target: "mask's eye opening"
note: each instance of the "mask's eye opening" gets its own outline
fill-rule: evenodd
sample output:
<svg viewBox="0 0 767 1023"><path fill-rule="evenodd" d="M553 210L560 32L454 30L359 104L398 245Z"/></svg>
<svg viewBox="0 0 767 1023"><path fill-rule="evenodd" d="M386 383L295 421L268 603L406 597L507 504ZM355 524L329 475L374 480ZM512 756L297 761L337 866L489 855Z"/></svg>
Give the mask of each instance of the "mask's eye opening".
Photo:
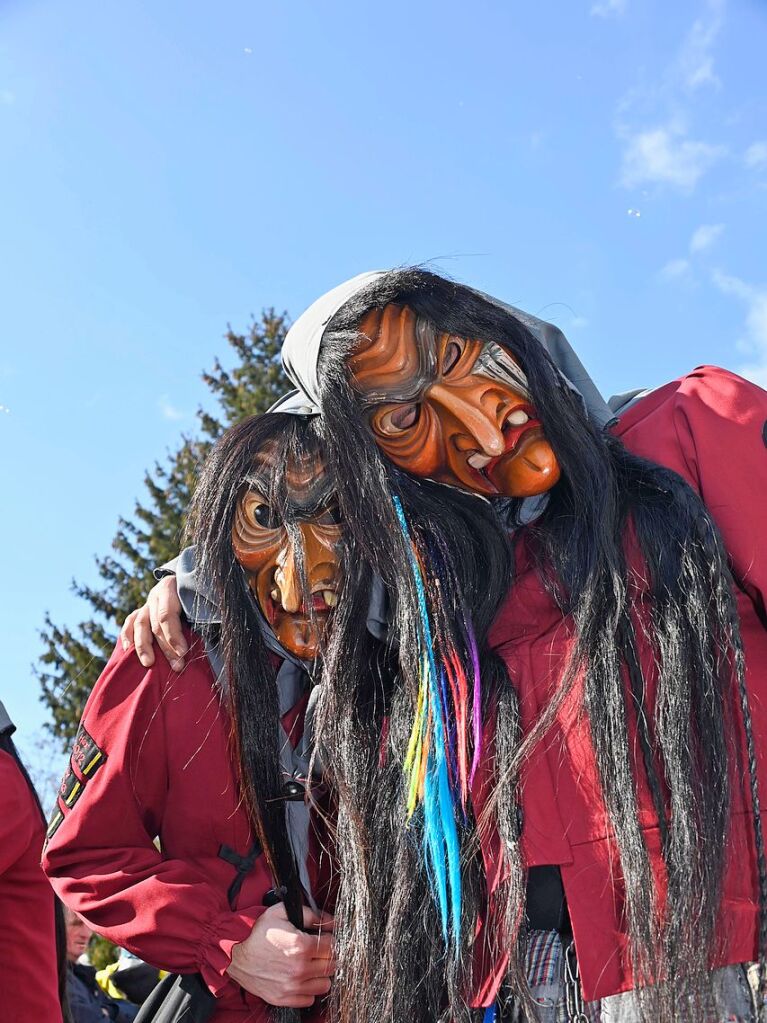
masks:
<svg viewBox="0 0 767 1023"><path fill-rule="evenodd" d="M463 352L463 346L460 340L455 338L450 338L446 344L442 359L441 372L443 376L449 375L459 361Z"/></svg>
<svg viewBox="0 0 767 1023"><path fill-rule="evenodd" d="M246 515L251 524L260 529L271 530L279 528L282 523L278 514L261 495L250 494L245 498L245 507Z"/></svg>
<svg viewBox="0 0 767 1023"><path fill-rule="evenodd" d="M420 415L420 403L409 403L395 406L378 417L377 425L380 433L391 435L412 428L418 422Z"/></svg>

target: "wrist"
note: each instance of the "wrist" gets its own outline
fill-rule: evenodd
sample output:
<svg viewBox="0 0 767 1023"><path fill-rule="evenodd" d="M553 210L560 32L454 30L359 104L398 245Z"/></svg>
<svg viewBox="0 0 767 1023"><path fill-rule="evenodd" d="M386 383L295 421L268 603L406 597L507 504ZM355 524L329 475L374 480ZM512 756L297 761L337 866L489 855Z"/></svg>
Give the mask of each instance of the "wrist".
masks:
<svg viewBox="0 0 767 1023"><path fill-rule="evenodd" d="M247 910L224 914L211 921L202 936L197 953L198 968L206 985L214 995L219 996L229 980L242 984L244 953L240 946L250 935L259 917L263 911L263 907L254 907Z"/></svg>

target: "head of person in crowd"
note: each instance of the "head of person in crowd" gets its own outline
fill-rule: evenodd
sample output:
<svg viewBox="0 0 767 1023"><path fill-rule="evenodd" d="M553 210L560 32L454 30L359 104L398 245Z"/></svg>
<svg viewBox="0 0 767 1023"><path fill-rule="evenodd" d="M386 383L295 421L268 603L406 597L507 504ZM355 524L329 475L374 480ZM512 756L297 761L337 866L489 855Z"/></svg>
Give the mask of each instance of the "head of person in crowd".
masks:
<svg viewBox="0 0 767 1023"><path fill-rule="evenodd" d="M612 414L559 330L478 291L420 268L362 275L324 295L297 320L286 338L283 363L294 380L322 410L327 449L346 529L389 585L395 586L390 560L376 556L398 530L397 495L428 489L439 518L439 497L464 493L489 500L516 532L564 616L572 615L577 640L558 693L526 744L541 736L576 679L583 679L583 705L591 727L601 785L618 847L624 880L629 949L637 985L658 977L698 979L706 974L721 890L730 802L730 692L735 675L743 703L745 690L737 618L726 554L712 518L697 495L675 473L630 453L606 428ZM645 778L635 776L623 678L628 676L635 703L644 708L647 679L641 673L633 595L639 583L647 592L647 630L657 663L657 716L637 715ZM668 891L664 898L653 875L639 816L639 785L648 784L660 828ZM637 556L626 556L629 523ZM664 802L675 808L667 821ZM496 798L504 789L499 771Z"/></svg>
<svg viewBox="0 0 767 1023"><path fill-rule="evenodd" d="M190 518L198 568L222 611L216 635L226 669L224 680L246 797L273 859L273 872L283 885L295 885L295 869L286 838L276 765L279 697L271 656L277 639L284 655L300 661L320 686L312 713L313 743L337 810L335 852L339 861L335 935L337 957L345 979L333 991L340 1019L375 1019L382 992L398 1012L415 1012L412 991L422 990L418 1019L433 1019L450 997L458 999L468 960L455 952L471 945L476 920L483 911L480 855L472 838L468 789L480 758L485 707L493 700L514 718L513 692L487 651L486 634L504 593L511 563L508 541L491 510L458 491L445 497L437 484L402 485L396 531L386 535L373 563L364 545L348 532L338 507L336 479L328 465L320 417L274 413L240 422L219 440L202 471ZM503 831L514 844L515 792L511 784L497 812ZM456 724L448 737L436 728L449 719ZM435 880L440 862L448 865Z"/></svg>
<svg viewBox="0 0 767 1023"><path fill-rule="evenodd" d="M66 907L64 913L66 932L66 950L67 960L71 963L77 962L82 955L87 951L93 932L86 922L75 912Z"/></svg>

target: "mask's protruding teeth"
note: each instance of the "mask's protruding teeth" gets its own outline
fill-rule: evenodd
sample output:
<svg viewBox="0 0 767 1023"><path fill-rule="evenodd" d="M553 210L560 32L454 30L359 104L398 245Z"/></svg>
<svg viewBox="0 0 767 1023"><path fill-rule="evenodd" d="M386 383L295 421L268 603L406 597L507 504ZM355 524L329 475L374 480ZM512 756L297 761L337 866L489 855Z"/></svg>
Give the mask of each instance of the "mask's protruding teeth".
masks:
<svg viewBox="0 0 767 1023"><path fill-rule="evenodd" d="M279 603L280 597L279 592L277 588L273 588L270 592L270 597L274 602Z"/></svg>
<svg viewBox="0 0 767 1023"><path fill-rule="evenodd" d="M515 425L513 426L523 425L529 421L529 416L523 409L517 409L508 416L506 420L506 424Z"/></svg>
<svg viewBox="0 0 767 1023"><path fill-rule="evenodd" d="M326 604L330 607L336 606L338 602L338 598L337 594L333 591L329 590L323 590L322 594Z"/></svg>
<svg viewBox="0 0 767 1023"><path fill-rule="evenodd" d="M492 461L492 456L484 455L478 452L475 452L467 458L467 463L473 468L480 470L482 469Z"/></svg>

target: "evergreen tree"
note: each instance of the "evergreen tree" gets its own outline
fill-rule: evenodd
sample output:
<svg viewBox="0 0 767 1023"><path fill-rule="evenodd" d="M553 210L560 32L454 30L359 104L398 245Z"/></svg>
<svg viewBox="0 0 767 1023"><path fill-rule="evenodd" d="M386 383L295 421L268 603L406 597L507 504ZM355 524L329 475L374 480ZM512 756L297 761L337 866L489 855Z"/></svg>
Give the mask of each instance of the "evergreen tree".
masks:
<svg viewBox="0 0 767 1023"><path fill-rule="evenodd" d="M130 611L144 603L147 593L154 583L153 569L178 554L188 507L200 465L214 441L222 431L245 416L265 411L289 388L278 357L288 325L287 317L267 308L243 335L228 329L225 338L237 358L232 369L227 371L218 359L203 378L220 405L218 416L201 408L198 412L202 434L198 437L182 437L178 450L145 474L146 495L135 503L132 519L120 518L110 554L96 559L100 583L95 588L72 582L73 591L87 603L89 618L72 627L56 625L47 614L41 635L45 648L36 671L41 685L41 699L52 715L47 727L66 749L76 733L86 699L112 651L121 625Z"/></svg>

